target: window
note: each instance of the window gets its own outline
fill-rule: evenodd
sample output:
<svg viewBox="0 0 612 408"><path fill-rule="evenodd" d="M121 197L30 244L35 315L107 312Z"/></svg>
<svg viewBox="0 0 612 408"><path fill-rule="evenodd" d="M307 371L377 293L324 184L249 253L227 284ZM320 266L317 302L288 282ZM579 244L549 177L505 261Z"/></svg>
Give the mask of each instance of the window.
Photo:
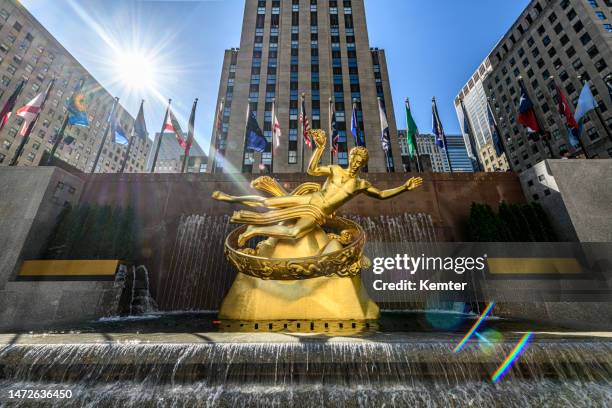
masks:
<svg viewBox="0 0 612 408"><path fill-rule="evenodd" d="M612 24L606 24L608 23L604 24L603 23L604 28L607 32L612 33Z"/></svg>
<svg viewBox="0 0 612 408"><path fill-rule="evenodd" d="M605 20L606 18L605 14L603 12L599 11L598 11L595 13L597 17L601 20Z"/></svg>
<svg viewBox="0 0 612 408"><path fill-rule="evenodd" d="M591 39L590 34L586 33L580 37L580 41L581 41L583 45L585 45L592 40Z"/></svg>

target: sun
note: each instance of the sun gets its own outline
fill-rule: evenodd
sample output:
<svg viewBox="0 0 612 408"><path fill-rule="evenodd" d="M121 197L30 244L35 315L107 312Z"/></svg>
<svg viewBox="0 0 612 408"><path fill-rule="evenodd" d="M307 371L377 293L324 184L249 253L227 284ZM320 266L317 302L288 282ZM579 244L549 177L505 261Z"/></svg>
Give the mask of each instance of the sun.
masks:
<svg viewBox="0 0 612 408"><path fill-rule="evenodd" d="M141 51L122 50L117 53L115 60L117 62L115 67L117 78L122 84L131 90L140 91L150 90L154 88L156 84L156 62L152 57Z"/></svg>

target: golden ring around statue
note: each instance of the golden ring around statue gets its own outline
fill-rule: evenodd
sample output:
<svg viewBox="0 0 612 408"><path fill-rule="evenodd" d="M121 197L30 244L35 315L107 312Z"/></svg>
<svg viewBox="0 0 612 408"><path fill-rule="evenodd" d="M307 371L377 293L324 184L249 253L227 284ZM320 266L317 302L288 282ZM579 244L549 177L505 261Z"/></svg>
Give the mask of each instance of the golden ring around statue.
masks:
<svg viewBox="0 0 612 408"><path fill-rule="evenodd" d="M225 255L240 273L264 280L301 280L332 276L347 277L359 276L361 270L370 266L370 260L362 254L366 239L365 232L357 223L341 217L335 217L328 220L324 226L325 231L333 231L327 235L336 239L346 246L337 251L311 257L285 259L267 258L256 256L256 250L238 249L238 236L246 230L247 226L242 226L229 234L225 242ZM352 236L347 241L347 235ZM349 235L346 231L352 231Z"/></svg>

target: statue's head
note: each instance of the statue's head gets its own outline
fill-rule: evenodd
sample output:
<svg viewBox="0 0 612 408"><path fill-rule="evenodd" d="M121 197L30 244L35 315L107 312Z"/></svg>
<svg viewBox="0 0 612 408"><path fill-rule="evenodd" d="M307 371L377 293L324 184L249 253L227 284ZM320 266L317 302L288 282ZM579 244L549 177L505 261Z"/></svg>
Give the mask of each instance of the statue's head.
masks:
<svg viewBox="0 0 612 408"><path fill-rule="evenodd" d="M355 175L362 168L367 165L369 157L368 150L364 147L359 146L352 149L349 154L349 171Z"/></svg>

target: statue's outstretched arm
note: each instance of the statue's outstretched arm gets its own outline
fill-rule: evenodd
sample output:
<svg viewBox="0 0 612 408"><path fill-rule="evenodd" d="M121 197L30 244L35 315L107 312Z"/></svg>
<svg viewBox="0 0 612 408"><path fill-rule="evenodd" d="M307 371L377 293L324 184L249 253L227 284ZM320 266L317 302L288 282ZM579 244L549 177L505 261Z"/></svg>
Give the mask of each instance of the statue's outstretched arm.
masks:
<svg viewBox="0 0 612 408"><path fill-rule="evenodd" d="M365 193L370 196L381 200L388 199L407 191L413 190L419 187L423 182L422 178L417 177L410 179L403 185L396 188L382 191L372 186L366 189Z"/></svg>
<svg viewBox="0 0 612 408"><path fill-rule="evenodd" d="M316 148L310 161L307 171L308 174L312 176L329 176L331 173L331 167L327 166L319 166L320 161L325 149L327 141L327 137L324 131L320 130L310 130L310 137L315 140Z"/></svg>

